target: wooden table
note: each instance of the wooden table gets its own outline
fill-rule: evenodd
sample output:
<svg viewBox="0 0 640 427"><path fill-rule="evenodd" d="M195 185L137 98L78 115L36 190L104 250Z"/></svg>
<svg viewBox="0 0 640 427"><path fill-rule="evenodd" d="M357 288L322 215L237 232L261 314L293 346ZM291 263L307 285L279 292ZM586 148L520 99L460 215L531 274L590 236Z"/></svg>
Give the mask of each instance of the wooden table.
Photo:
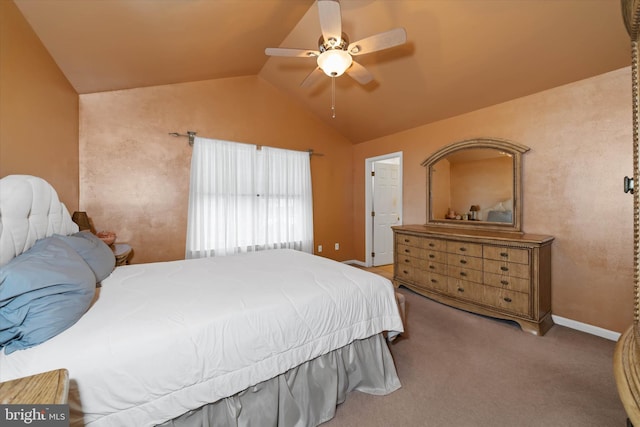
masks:
<svg viewBox="0 0 640 427"><path fill-rule="evenodd" d="M116 266L127 265L129 260L129 258L132 252L132 248L129 244L123 243L115 243L111 247L116 259Z"/></svg>
<svg viewBox="0 0 640 427"><path fill-rule="evenodd" d="M65 369L59 369L0 383L0 404L67 404L69 384L68 371Z"/></svg>

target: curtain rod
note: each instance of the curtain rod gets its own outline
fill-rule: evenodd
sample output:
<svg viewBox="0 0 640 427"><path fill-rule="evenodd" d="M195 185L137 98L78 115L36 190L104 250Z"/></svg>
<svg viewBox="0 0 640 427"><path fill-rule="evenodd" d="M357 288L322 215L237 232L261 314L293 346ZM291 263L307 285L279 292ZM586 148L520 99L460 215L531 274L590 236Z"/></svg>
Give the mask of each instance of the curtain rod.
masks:
<svg viewBox="0 0 640 427"><path fill-rule="evenodd" d="M187 131L187 133L185 134L181 134L177 132L170 132L169 135L176 137L188 137L188 142L190 146L193 146L196 133L197 132L191 131Z"/></svg>
<svg viewBox="0 0 640 427"><path fill-rule="evenodd" d="M188 142L190 146L194 146L194 140L197 133L193 131L187 131L187 133L185 134L181 134L177 132L170 132L169 134L170 136L179 137L188 137ZM315 153L313 149L309 149L304 152L308 152L310 156L316 155L317 156L323 156L323 154L317 153ZM256 145L256 147L259 151L262 147L262 145Z"/></svg>

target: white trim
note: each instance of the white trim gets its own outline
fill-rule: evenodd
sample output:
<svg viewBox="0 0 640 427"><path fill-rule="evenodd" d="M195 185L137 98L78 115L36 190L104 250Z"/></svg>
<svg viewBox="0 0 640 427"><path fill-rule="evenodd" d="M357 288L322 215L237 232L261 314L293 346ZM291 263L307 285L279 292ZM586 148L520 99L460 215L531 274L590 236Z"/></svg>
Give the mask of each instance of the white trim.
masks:
<svg viewBox="0 0 640 427"><path fill-rule="evenodd" d="M354 264L363 267L367 267L365 263L365 262L357 260L348 260L344 261L340 261L343 263L348 264Z"/></svg>
<svg viewBox="0 0 640 427"><path fill-rule="evenodd" d="M620 339L621 333L616 332L595 326L562 317L556 315L552 315L552 318L555 324L604 338L616 342ZM363 267L367 267L366 263L356 260L341 261L346 264L355 264Z"/></svg>
<svg viewBox="0 0 640 427"><path fill-rule="evenodd" d="M372 226L371 212L370 209L372 205L372 193L371 172L373 163L378 161L395 158L399 158L399 186L400 190L399 213L400 221L398 225L402 225L403 218L403 214L402 210L403 206L403 152L401 151L375 157L365 159L365 244L365 264L362 266L370 267L374 264L371 256L372 248L372 238L371 234Z"/></svg>
<svg viewBox="0 0 640 427"><path fill-rule="evenodd" d="M617 342L622 334L612 331L608 330L595 326L573 320L554 315L551 316L555 324L577 330L594 335L613 341Z"/></svg>

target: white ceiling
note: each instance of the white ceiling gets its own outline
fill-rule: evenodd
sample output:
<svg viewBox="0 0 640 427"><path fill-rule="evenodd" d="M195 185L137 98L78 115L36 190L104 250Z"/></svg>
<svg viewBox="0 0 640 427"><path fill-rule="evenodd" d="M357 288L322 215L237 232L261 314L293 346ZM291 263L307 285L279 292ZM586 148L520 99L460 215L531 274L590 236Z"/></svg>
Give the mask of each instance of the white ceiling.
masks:
<svg viewBox="0 0 640 427"><path fill-rule="evenodd" d="M266 57L265 47L284 47L316 49L320 31L317 8L313 0L13 0L79 94L237 76L258 75L300 102L320 118L355 143L365 141L624 67L630 65L630 43L623 24L618 0L341 0L343 29L352 41L397 27L406 28L408 41L404 46L356 57L372 74L376 80L362 87L346 75L336 79L336 118L331 118L331 79L327 77L310 88L301 88L300 83L316 66L314 58Z"/></svg>

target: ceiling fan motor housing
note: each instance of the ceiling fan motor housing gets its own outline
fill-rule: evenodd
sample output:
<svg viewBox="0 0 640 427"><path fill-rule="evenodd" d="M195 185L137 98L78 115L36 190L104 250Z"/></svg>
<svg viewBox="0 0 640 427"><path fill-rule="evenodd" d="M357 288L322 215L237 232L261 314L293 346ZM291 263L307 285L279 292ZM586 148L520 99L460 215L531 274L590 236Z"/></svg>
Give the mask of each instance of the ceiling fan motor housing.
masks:
<svg viewBox="0 0 640 427"><path fill-rule="evenodd" d="M341 75L351 66L353 61L351 56L347 50L349 44L348 39L345 33L342 33L341 39L330 38L326 41L322 35L318 41L320 54L317 59L318 66L323 70L325 74L331 77L337 77Z"/></svg>
<svg viewBox="0 0 640 427"><path fill-rule="evenodd" d="M337 49L346 51L349 44L348 36L343 32L341 35L341 39L337 40L332 37L327 40L325 40L323 36L320 36L318 43L318 50L322 53L329 50L335 50Z"/></svg>

